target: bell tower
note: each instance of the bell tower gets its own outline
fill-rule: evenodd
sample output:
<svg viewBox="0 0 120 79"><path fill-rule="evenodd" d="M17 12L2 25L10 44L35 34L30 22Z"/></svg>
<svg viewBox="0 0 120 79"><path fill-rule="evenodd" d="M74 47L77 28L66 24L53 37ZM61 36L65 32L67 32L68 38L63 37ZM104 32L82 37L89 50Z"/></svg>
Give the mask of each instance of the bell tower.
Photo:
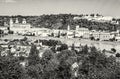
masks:
<svg viewBox="0 0 120 79"><path fill-rule="evenodd" d="M11 17L10 20L10 24L9 22L10 27L13 27L13 21Z"/></svg>
<svg viewBox="0 0 120 79"><path fill-rule="evenodd" d="M26 24L26 19L23 19L22 23L25 24Z"/></svg>
<svg viewBox="0 0 120 79"><path fill-rule="evenodd" d="M70 26L68 24L67 30L69 31L70 30Z"/></svg>
<svg viewBox="0 0 120 79"><path fill-rule="evenodd" d="M19 23L18 19L17 17L15 23Z"/></svg>

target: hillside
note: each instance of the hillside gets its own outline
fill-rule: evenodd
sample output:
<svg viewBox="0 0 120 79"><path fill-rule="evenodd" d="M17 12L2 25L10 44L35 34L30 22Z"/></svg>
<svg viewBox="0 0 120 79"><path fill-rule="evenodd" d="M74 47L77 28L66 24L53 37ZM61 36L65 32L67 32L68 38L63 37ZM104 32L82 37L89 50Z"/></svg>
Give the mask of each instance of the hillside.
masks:
<svg viewBox="0 0 120 79"><path fill-rule="evenodd" d="M29 24L30 23L32 26L37 27L43 27L53 29L66 29L69 24L71 29L75 29L75 26L78 25L81 27L85 27L90 29L91 30L102 30L113 31L119 29L120 29L120 24L115 24L108 21L102 22L89 20L85 18L75 20L74 17L80 17L80 18L84 16L88 16L89 15L84 15L80 14L82 15L67 14L60 14L56 15L49 15L33 16L23 16L19 15L15 16L0 16L0 26L4 26L6 21L6 24L9 24L9 19L12 18L13 18L14 22L17 17L21 23L22 21L22 19L25 18ZM116 21L120 22L120 19L117 19L113 18L114 21ZM92 14L89 16L93 17L96 15ZM98 15L96 16L102 16L100 15L96 14Z"/></svg>

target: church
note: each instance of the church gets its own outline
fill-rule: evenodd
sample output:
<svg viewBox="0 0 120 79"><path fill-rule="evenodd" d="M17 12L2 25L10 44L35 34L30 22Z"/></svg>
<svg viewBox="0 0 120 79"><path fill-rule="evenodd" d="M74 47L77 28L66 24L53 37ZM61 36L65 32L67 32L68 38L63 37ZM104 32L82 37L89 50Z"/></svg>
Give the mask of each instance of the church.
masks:
<svg viewBox="0 0 120 79"><path fill-rule="evenodd" d="M25 31L30 29L31 27L31 25L26 22L26 19L23 19L22 23L19 23L19 21L17 17L15 23L14 22L12 18L10 20L10 30L14 32L15 33L21 33L25 32Z"/></svg>
<svg viewBox="0 0 120 79"><path fill-rule="evenodd" d="M17 17L15 23L13 21L11 17L10 22L10 28L30 28L32 26L26 22L26 19L23 19L22 23L19 23L19 21Z"/></svg>

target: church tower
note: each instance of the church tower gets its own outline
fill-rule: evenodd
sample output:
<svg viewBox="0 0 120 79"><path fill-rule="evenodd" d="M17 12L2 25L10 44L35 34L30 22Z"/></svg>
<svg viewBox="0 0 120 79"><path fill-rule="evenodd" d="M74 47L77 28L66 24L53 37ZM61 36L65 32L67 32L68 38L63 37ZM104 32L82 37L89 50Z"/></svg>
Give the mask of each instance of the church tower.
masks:
<svg viewBox="0 0 120 79"><path fill-rule="evenodd" d="M13 27L13 21L11 17L10 20L10 24L9 22L10 27Z"/></svg>
<svg viewBox="0 0 120 79"><path fill-rule="evenodd" d="M15 23L19 23L18 19L17 17Z"/></svg>
<svg viewBox="0 0 120 79"><path fill-rule="evenodd" d="M23 19L22 23L25 24L26 24L26 19Z"/></svg>
<svg viewBox="0 0 120 79"><path fill-rule="evenodd" d="M70 26L68 24L67 30L69 31L70 30Z"/></svg>

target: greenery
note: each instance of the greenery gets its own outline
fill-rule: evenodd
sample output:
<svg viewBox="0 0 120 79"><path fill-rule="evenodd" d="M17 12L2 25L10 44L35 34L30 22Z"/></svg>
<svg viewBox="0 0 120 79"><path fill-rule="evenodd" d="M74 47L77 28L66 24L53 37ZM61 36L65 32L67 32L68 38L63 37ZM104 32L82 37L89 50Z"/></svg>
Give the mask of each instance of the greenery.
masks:
<svg viewBox="0 0 120 79"><path fill-rule="evenodd" d="M102 22L90 21L86 19L82 19L74 20L74 17L80 17L84 16L83 14L79 15L71 14L55 14L57 15L50 14L52 15L48 15L34 16L23 16L19 15L15 16L0 16L0 26L4 26L4 22L7 22L5 23L9 24L10 17L11 19L12 17L14 22L16 18L18 18L20 22L21 23L22 23L22 19L24 18L28 21L26 22L29 23L33 26L38 27L43 27L53 29L67 29L67 27L69 24L71 29L75 29L75 26L78 25L81 27L89 28L89 30L101 30L110 31L114 31L118 29L120 29L120 25L109 23L111 22ZM113 21L119 21L120 23L120 19L115 19L114 17ZM92 17L96 14L91 14L90 16L92 16ZM102 15L97 14L95 15L100 16Z"/></svg>
<svg viewBox="0 0 120 79"><path fill-rule="evenodd" d="M40 40L36 40L35 43L41 42L43 44L41 45L51 46L55 46L59 44L62 44L61 41L55 40L49 39L51 40L46 40L38 39Z"/></svg>
<svg viewBox="0 0 120 79"><path fill-rule="evenodd" d="M25 71L24 70L20 64L18 63L20 63L19 60L19 59L9 55L10 56L4 57L0 57L0 79L26 79Z"/></svg>
<svg viewBox="0 0 120 79"><path fill-rule="evenodd" d="M88 47L87 45L83 46L80 46L78 49L80 50L76 50L74 43L71 48L73 50L69 50L67 45L65 44L61 44L59 50L57 49L52 50L48 49L43 51L45 52L40 52L41 48L39 51L36 46L37 45L32 44L31 47L31 49L28 58L21 57L17 58L13 56L12 55L10 51L9 51L7 56L2 57L1 55L0 58L0 79L120 79L120 62L118 62L117 63L116 58L117 57L119 57L119 53L115 55L117 56L115 57L112 56L108 57L103 53L106 53L98 50L94 47ZM24 66L20 64L22 62L26 62L26 65ZM77 67L73 67L73 66L76 62L78 66ZM41 58L40 56L38 55L42 53L43 53ZM77 76L73 74L76 72L77 72ZM58 51L61 53L56 53ZM2 49L0 49L0 50L4 50ZM112 51L114 51L113 48ZM56 47L55 45L54 47Z"/></svg>

